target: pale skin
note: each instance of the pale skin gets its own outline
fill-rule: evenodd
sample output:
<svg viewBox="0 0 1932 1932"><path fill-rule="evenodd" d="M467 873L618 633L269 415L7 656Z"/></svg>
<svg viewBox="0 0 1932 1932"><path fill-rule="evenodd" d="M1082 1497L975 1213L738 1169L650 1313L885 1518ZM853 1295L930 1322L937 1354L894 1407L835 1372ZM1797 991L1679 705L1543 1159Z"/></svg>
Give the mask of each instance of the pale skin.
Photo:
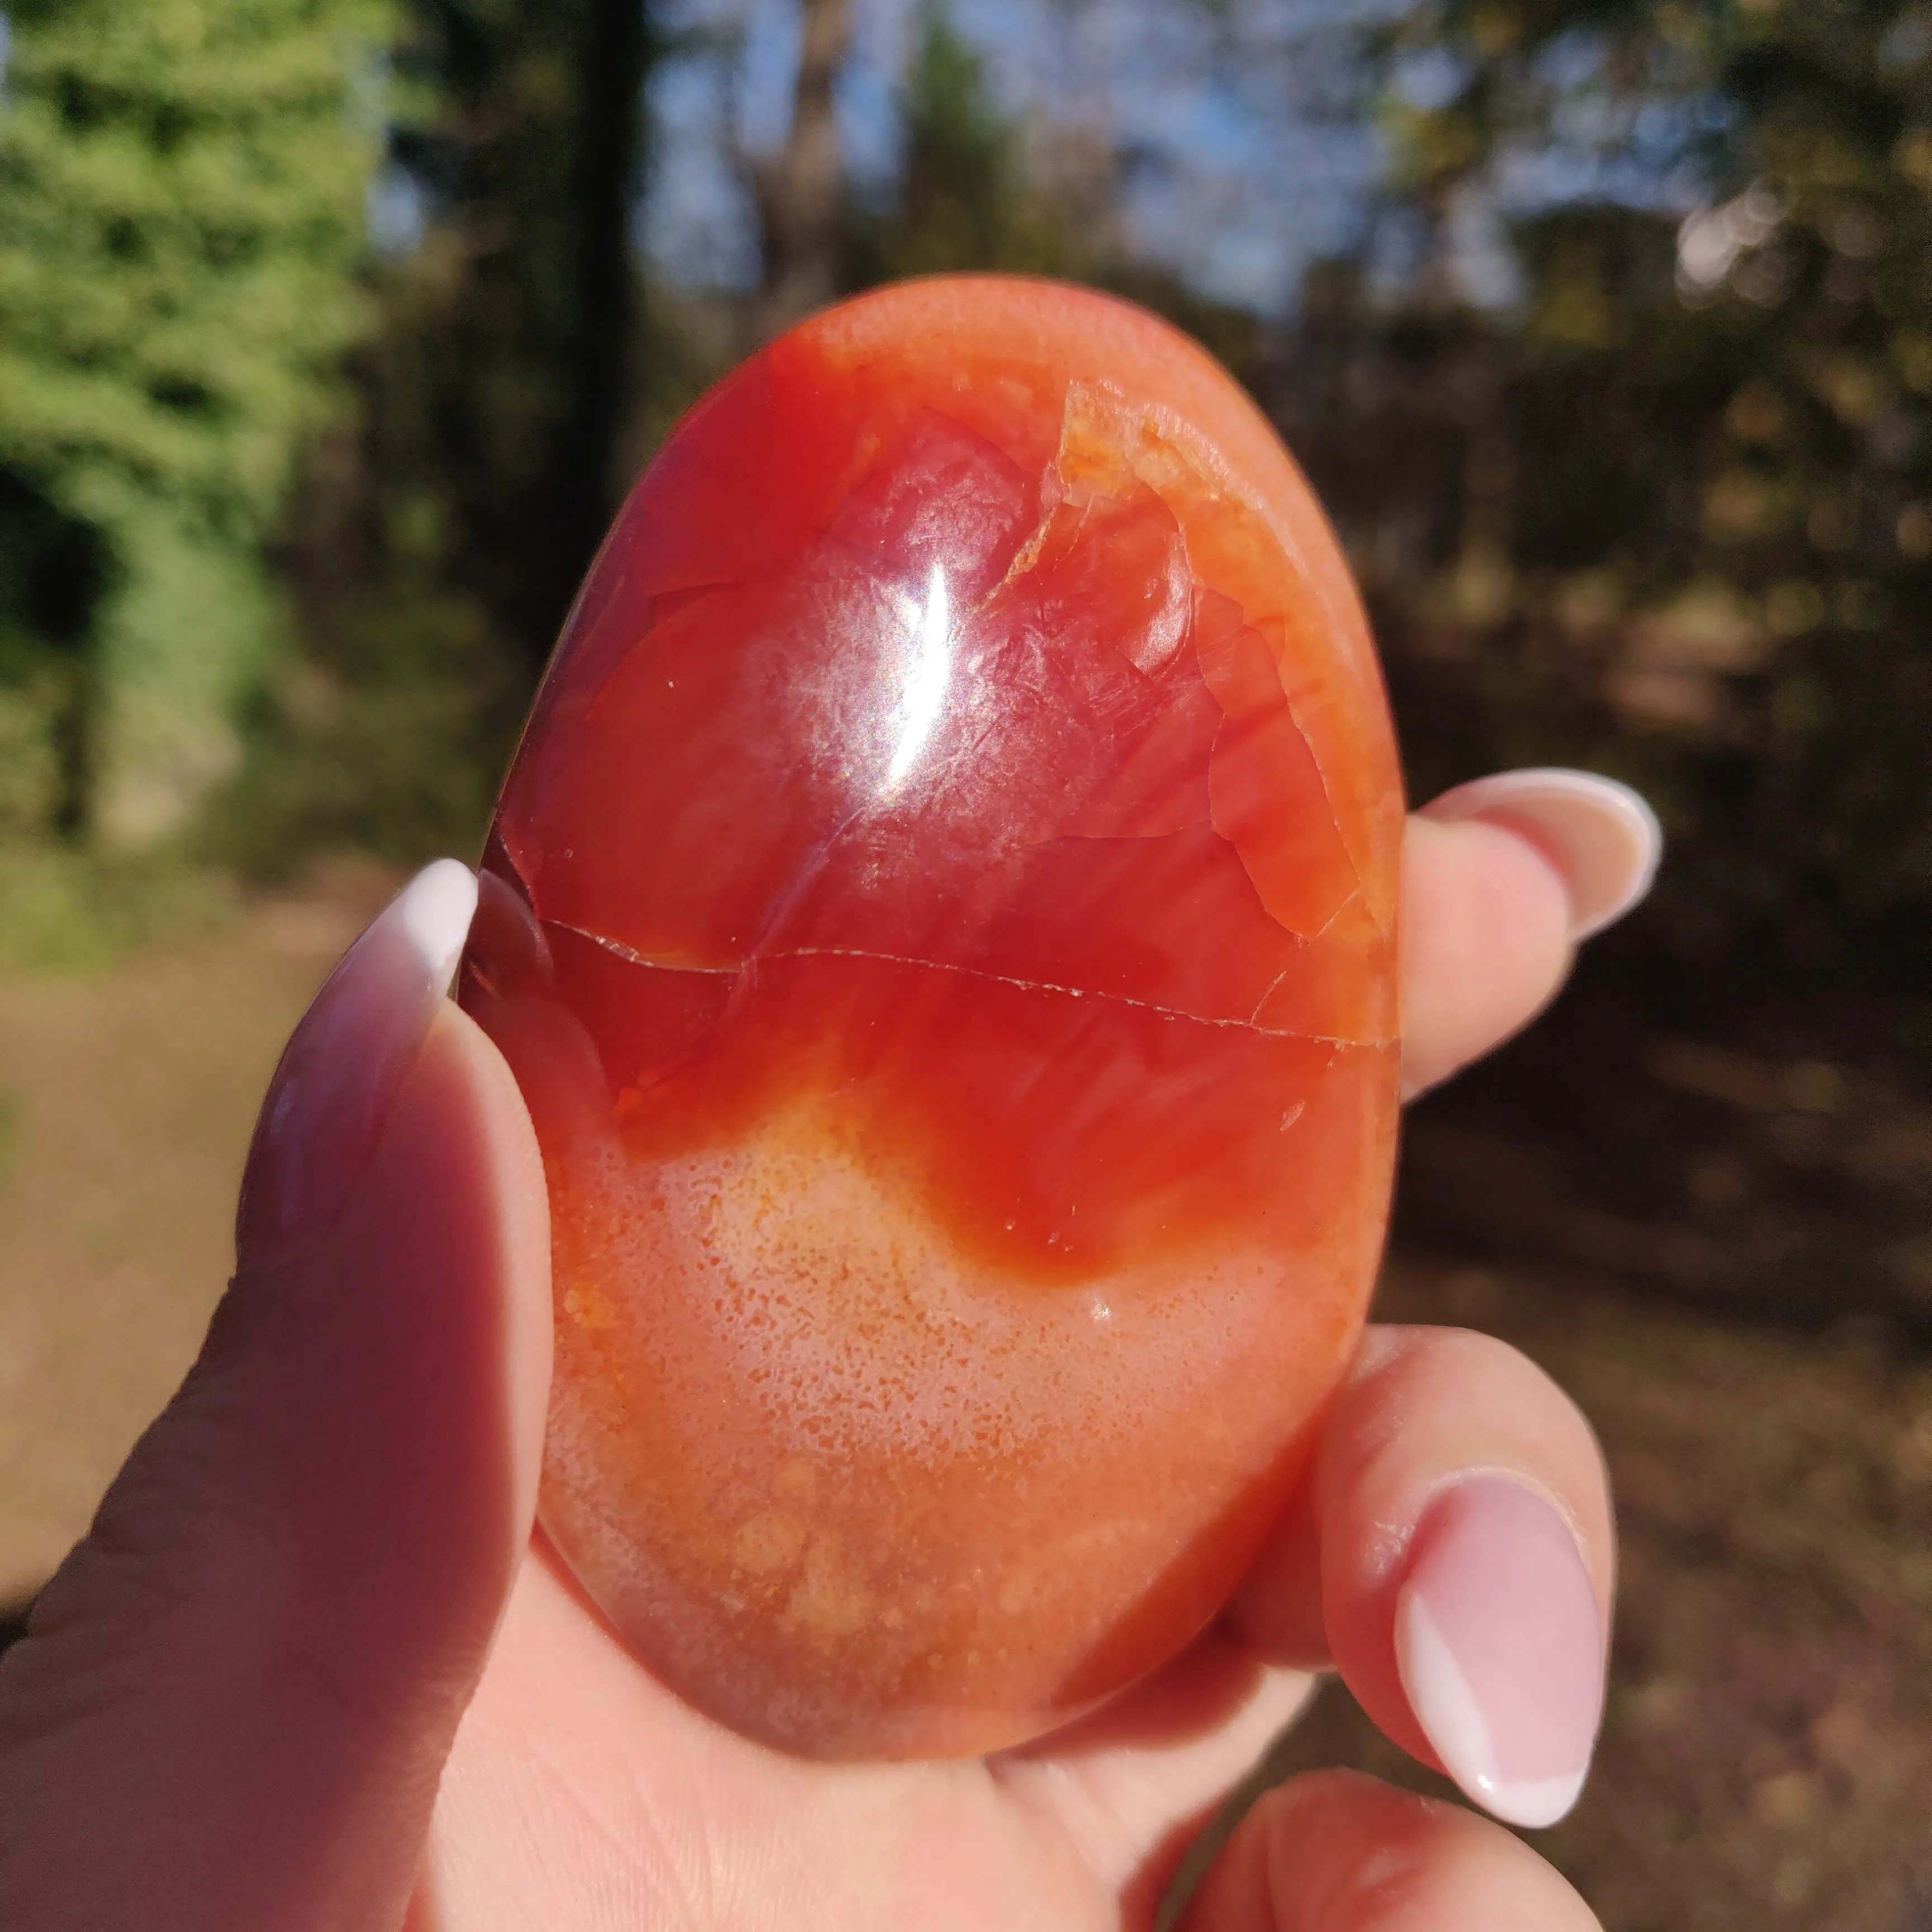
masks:
<svg viewBox="0 0 1932 1932"><path fill-rule="evenodd" d="M1575 1534L1607 1629L1615 1556L1605 1474L1588 1424L1540 1370L1499 1342L1450 1329L1372 1328L1327 1418L1306 1488L1218 1624L1168 1670L1084 1724L1022 1751L973 1762L827 1767L785 1758L737 1738L680 1702L628 1654L532 1526L550 1360L548 1225L538 1154L514 1082L474 1023L446 1004L404 1078L374 1165L326 1238L236 1282L188 1383L138 1448L0 1672L0 1921L14 1930L359 1932L610 1932L644 1927L684 1932L1092 1932L1145 1927L1187 1838L1332 1666L1396 1741L1433 1763L1396 1672L1388 1570L1430 1497L1468 1472L1503 1472L1550 1500ZM1582 1932L1597 1922L1568 1886L1517 1838L1473 1811L1428 1802L1351 1774L1320 1774L1273 1792L1243 1824L1190 1909L1189 1932ZM1574 891L1559 856L1495 824L1412 820L1406 868L1405 1081L1418 1093L1516 1031L1556 992L1570 965Z"/></svg>

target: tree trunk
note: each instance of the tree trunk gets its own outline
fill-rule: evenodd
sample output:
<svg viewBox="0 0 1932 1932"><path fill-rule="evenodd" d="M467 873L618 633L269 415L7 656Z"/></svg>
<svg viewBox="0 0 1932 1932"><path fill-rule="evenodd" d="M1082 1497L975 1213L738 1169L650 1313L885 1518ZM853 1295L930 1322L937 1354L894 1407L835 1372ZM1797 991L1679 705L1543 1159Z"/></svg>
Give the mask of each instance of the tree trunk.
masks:
<svg viewBox="0 0 1932 1932"><path fill-rule="evenodd" d="M643 152L643 93L655 40L644 0L590 0L582 41L579 144L574 184L578 226L575 340L566 358L568 397L557 428L552 459L555 540L550 560L556 572L549 598L560 622L593 554L626 483L616 473L616 455L628 413L633 335L640 322L638 284L632 258L631 215Z"/></svg>
<svg viewBox="0 0 1932 1932"><path fill-rule="evenodd" d="M650 0L412 0L412 15L446 97L440 126L405 136L404 158L442 194L439 224L458 257L426 334L431 461L455 514L452 574L476 595L534 670L544 662L613 509L621 484L614 470L638 370L632 347L639 322L630 219L644 154L644 88L661 44Z"/></svg>
<svg viewBox="0 0 1932 1932"><path fill-rule="evenodd" d="M791 123L784 149L773 161L754 171L753 184L763 230L765 277L752 321L756 338L762 342L831 299L836 291L836 242L842 176L833 94L836 76L850 48L850 0L802 0L802 45Z"/></svg>

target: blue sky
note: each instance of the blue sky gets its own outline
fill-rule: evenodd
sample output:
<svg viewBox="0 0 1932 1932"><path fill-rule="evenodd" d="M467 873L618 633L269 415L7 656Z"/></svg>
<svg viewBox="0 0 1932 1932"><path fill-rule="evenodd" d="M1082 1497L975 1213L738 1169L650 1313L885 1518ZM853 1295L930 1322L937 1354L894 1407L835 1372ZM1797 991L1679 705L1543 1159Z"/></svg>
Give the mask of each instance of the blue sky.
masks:
<svg viewBox="0 0 1932 1932"><path fill-rule="evenodd" d="M1329 0L1249 0L1218 32L1206 9L1174 0L975 0L954 8L955 24L984 56L996 100L1017 119L1036 115L1094 126L1134 157L1126 212L1135 244L1220 297L1270 310L1289 298L1306 260L1344 244L1357 230L1381 157L1371 128L1334 110L1337 26L1353 10ZM653 85L658 160L640 220L640 238L662 272L685 284L740 286L756 277L755 245L748 213L728 160L728 127L751 149L772 148L783 139L798 56L798 13L791 0L683 0L679 24L737 44L736 58L701 51L668 62ZM916 0L854 0L855 51L842 78L838 106L848 166L862 182L890 174L898 140L896 93L916 26Z"/></svg>
<svg viewBox="0 0 1932 1932"><path fill-rule="evenodd" d="M982 56L996 103L1019 124L1090 128L1126 160L1124 215L1136 251L1173 266L1204 292L1266 314L1287 308L1310 260L1359 243L1386 158L1348 55L1352 29L1369 18L1400 14L1412 0L952 0L954 22ZM660 20L686 42L654 75L650 106L656 159L635 218L637 243L670 281L693 288L742 289L756 282L760 269L754 223L731 157L776 150L785 136L799 54L797 0L665 0ZM1717 198L1696 160L1700 140L1724 124L1726 104L1668 83L1632 90L1604 86L1603 46L1579 32L1546 49L1528 82L1540 101L1520 140L1503 143L1486 178L1470 184L1448 211L1445 265L1468 299L1507 305L1521 284L1505 227L1509 218L1558 202L1609 200L1690 218ZM838 105L846 166L860 184L890 180L897 159L899 86L916 30L919 0L853 0L855 44L840 76ZM431 212L419 183L392 165L371 184L369 224L379 248L400 254L414 247ZM1424 107L1450 99L1466 76L1440 49L1418 51L1386 76L1398 94Z"/></svg>

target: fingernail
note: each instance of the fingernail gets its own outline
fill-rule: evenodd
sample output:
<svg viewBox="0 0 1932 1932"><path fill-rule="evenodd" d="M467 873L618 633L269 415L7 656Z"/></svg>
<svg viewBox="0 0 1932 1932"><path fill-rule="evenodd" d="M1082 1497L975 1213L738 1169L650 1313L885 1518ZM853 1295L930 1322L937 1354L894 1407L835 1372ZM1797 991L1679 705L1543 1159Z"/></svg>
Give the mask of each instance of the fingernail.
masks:
<svg viewBox="0 0 1932 1932"><path fill-rule="evenodd" d="M1454 788L1422 808L1423 815L1447 823L1475 818L1506 826L1530 840L1556 862L1568 884L1571 909L1571 937L1580 941L1616 922L1645 898L1654 877L1664 848L1661 829L1654 812L1643 796L1627 785L1599 775L1562 768L1538 768L1494 774Z"/></svg>
<svg viewBox="0 0 1932 1932"><path fill-rule="evenodd" d="M1414 1715L1452 1778L1470 1796L1505 1822L1533 1828L1553 1824L1570 1809L1585 1779L1600 1716L1604 1691L1603 1627L1596 1598L1571 1530L1550 1504L1527 1488L1503 1478L1466 1479L1438 1499L1424 1517L1396 1612L1398 1670Z"/></svg>
<svg viewBox="0 0 1932 1932"><path fill-rule="evenodd" d="M273 1077L256 1124L244 1178L237 1220L238 1267L251 1271L272 1266L332 1228L374 1152L398 1088L417 1057L440 1003L446 995L477 902L476 880L465 866L446 858L420 872L368 927L338 963L292 1035Z"/></svg>

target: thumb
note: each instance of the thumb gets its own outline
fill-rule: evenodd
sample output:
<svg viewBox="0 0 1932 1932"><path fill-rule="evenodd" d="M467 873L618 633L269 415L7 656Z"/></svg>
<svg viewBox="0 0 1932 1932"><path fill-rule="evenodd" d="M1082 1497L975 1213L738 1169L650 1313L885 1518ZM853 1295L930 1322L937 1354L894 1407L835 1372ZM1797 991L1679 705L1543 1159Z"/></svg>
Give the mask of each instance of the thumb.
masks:
<svg viewBox="0 0 1932 1932"><path fill-rule="evenodd" d="M550 1370L548 1221L540 1158L513 1078L479 1030L443 998L476 901L474 878L446 860L420 874L351 949L296 1030L269 1090L250 1155L238 1238L242 1262L188 1380L116 1478L86 1538L40 1598L26 1637L0 1660L0 1922L18 1932L368 1928L400 1923L446 1752L482 1669L530 1527Z"/></svg>

